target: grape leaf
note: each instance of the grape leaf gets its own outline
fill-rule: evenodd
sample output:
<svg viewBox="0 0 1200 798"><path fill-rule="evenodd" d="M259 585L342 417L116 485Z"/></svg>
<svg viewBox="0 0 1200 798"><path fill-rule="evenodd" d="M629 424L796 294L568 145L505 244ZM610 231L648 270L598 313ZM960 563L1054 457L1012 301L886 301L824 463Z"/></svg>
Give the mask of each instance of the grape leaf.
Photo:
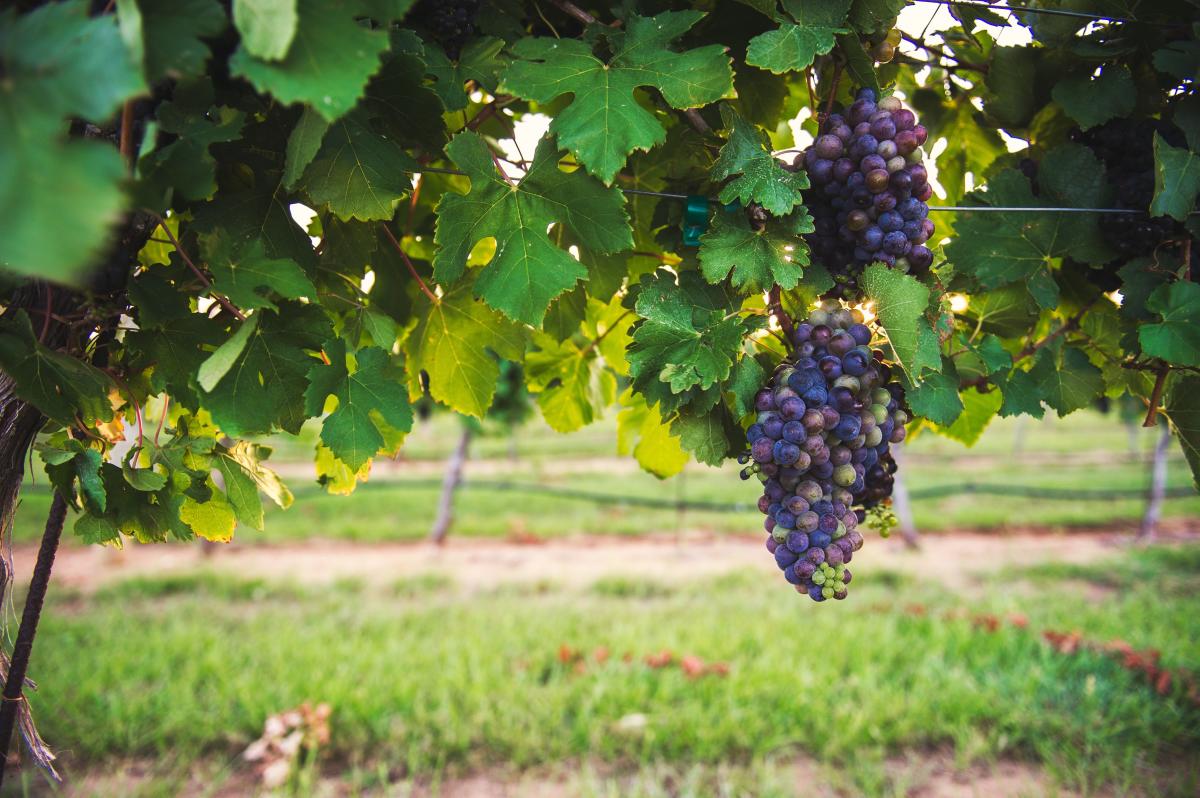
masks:
<svg viewBox="0 0 1200 798"><path fill-rule="evenodd" d="M289 189L295 189L308 166L317 155L330 124L325 118L312 109L306 107L300 117L288 138L284 171L282 179L284 186Z"/></svg>
<svg viewBox="0 0 1200 798"><path fill-rule="evenodd" d="M1182 450L1191 468L1194 484L1200 491L1200 375L1174 373L1166 394L1164 411L1179 437Z"/></svg>
<svg viewBox="0 0 1200 798"><path fill-rule="evenodd" d="M944 359L941 372L931 372L920 382L907 390L906 397L909 405L916 414L944 427L952 426L964 410L964 404L959 394L958 376L951 361Z"/></svg>
<svg viewBox="0 0 1200 798"><path fill-rule="evenodd" d="M883 31L892 26L901 10L908 4L905 0L853 0L849 16L850 22L856 31L863 33L875 33ZM791 1L796 4L797 0Z"/></svg>
<svg viewBox="0 0 1200 798"><path fill-rule="evenodd" d="M732 406L735 413L739 418L744 417L754 411L754 400L758 390L766 383L766 371L753 356L745 355L735 365L728 387L732 397Z"/></svg>
<svg viewBox="0 0 1200 798"><path fill-rule="evenodd" d="M946 247L947 255L960 271L974 275L985 290L1023 281L1041 307L1053 307L1057 302L1057 286L1048 270L1052 259L1068 255L1084 260L1103 260L1111 254L1100 236L1098 219L1078 219L1079 214L1015 212L974 213L966 210L959 215L956 239ZM987 192L974 192L969 198L999 207L1049 207L1051 202L1076 207L1093 207L1104 198L1103 172L1097 160L1081 145L1067 144L1055 149L1044 158L1039 174L1043 196L1035 197L1025 176L1013 169L1005 169L990 179Z"/></svg>
<svg viewBox="0 0 1200 798"><path fill-rule="evenodd" d="M971 348L979 356L985 367L988 375L994 374L1002 370L1011 369L1013 362L1011 354L1003 347L1000 338L991 334L985 334L979 343Z"/></svg>
<svg viewBox="0 0 1200 798"><path fill-rule="evenodd" d="M293 503L293 495L276 473L263 464L272 451L267 447L245 441L239 441L230 446L217 445L214 450L214 464L226 477L226 492L240 520L258 529L262 529L260 492L284 510ZM238 488L234 489L230 483L229 472L240 471L243 476L238 482ZM247 479L253 483L255 491L251 497Z"/></svg>
<svg viewBox="0 0 1200 798"><path fill-rule="evenodd" d="M365 111L357 110L332 122L326 132L315 157L304 171L301 186L316 203L326 206L342 220L391 220L398 204L412 189L411 174L419 170L418 163L393 139L375 132Z"/></svg>
<svg viewBox="0 0 1200 798"><path fill-rule="evenodd" d="M525 338L523 329L471 297L469 286L461 286L442 297L437 304L430 304L405 343L410 398L416 401L423 393L418 377L422 370L427 374L429 394L436 400L461 413L482 419L492 402L499 373L498 362L485 351L489 349L504 359L520 360L525 350Z"/></svg>
<svg viewBox="0 0 1200 798"><path fill-rule="evenodd" d="M985 393L975 390L968 390L959 395L963 405L963 410L956 420L949 426L937 426L936 431L941 435L958 441L969 447L975 444L999 410L1003 399L1000 391L995 390Z"/></svg>
<svg viewBox="0 0 1200 798"><path fill-rule="evenodd" d="M443 115L443 102L421 79L426 67L417 49L421 41L405 32L403 39L396 33L394 40L394 51L368 85L362 104L370 112L379 132L404 144L431 152L441 150L446 138L446 125Z"/></svg>
<svg viewBox="0 0 1200 798"><path fill-rule="evenodd" d="M790 172L784 169L780 161L772 155L768 140L756 127L743 119L728 106L722 106L722 118L731 133L712 169L712 179L718 182L733 178L720 190L719 201L727 204L737 200L746 205L756 201L773 216L785 216L804 201L801 192L809 186L806 171Z"/></svg>
<svg viewBox="0 0 1200 798"><path fill-rule="evenodd" d="M196 383L206 391L211 391L216 385L229 371L244 351L251 337L257 328L260 316L255 315L242 322L235 332L216 348L199 366L196 373Z"/></svg>
<svg viewBox="0 0 1200 798"><path fill-rule="evenodd" d="M813 230L812 220L804 210L782 220L770 220L762 230L755 231L741 210L729 214L719 209L714 212L710 229L701 237L698 255L705 278L711 283L718 283L731 275L733 286L743 293L761 292L777 284L788 291L796 286L809 260L808 246L800 236Z"/></svg>
<svg viewBox="0 0 1200 798"><path fill-rule="evenodd" d="M671 434L678 436L683 449L690 452L699 462L718 467L730 453L730 436L732 424L722 406L714 412L699 414L684 412L678 415L671 424Z"/></svg>
<svg viewBox="0 0 1200 798"><path fill-rule="evenodd" d="M200 236L201 247L213 277L213 290L243 309L276 308L276 303L267 297L265 291L269 291L286 299L316 299L316 290L308 276L294 261L284 258L271 258L266 255L263 242L258 239L247 242L237 242L225 233L219 231Z"/></svg>
<svg viewBox="0 0 1200 798"><path fill-rule="evenodd" d="M205 397L205 403L217 425L229 436L265 434L277 426L295 434L305 418L303 407L295 400L308 386L307 376L314 359L305 350L316 351L331 335L328 320L319 306L281 303L278 311L260 310L261 319L242 353L229 370Z"/></svg>
<svg viewBox="0 0 1200 798"><path fill-rule="evenodd" d="M43 414L63 426L73 426L78 418L89 427L97 421L111 421L114 416L108 393L116 386L106 373L69 355L49 349L38 340L28 316L22 309L0 316L0 369L13 380L17 396L36 407Z"/></svg>
<svg viewBox="0 0 1200 798"><path fill-rule="evenodd" d="M210 150L211 145L235 140L240 136L245 117L244 113L227 107L213 108L214 94L211 82L206 79L177 82L172 100L159 105L156 116L160 129L175 136L174 140L143 156L139 161L140 183L137 196L148 206L167 204L175 198L194 200L210 199L216 190L216 161Z"/></svg>
<svg viewBox="0 0 1200 798"><path fill-rule="evenodd" d="M1029 372L1017 368L1006 374L992 375L991 379L1000 389L1003 395L1003 401L998 413L1002 418L1025 414L1041 419L1044 413L1039 387Z"/></svg>
<svg viewBox="0 0 1200 798"><path fill-rule="evenodd" d="M0 50L4 87L0 94L0 129L5 131L4 147L0 147L0 267L52 280L76 281L124 205L119 185L125 173L115 148L101 141L64 141L64 116L103 121L115 111L123 100L146 89L139 69L121 37L113 15L90 18L87 1L75 0L45 5L19 17L11 5L0 13Z"/></svg>
<svg viewBox="0 0 1200 798"><path fill-rule="evenodd" d="M692 387L707 389L728 378L740 348L743 336L751 329L747 321L727 312L723 295L705 285L696 272L681 272L676 286L674 274L661 270L643 282L635 306L642 320L635 329L627 355L636 387L648 380L658 380L668 384L672 392L678 394Z"/></svg>
<svg viewBox="0 0 1200 798"><path fill-rule="evenodd" d="M901 367L912 381L917 381L926 368L937 369L941 361L936 339L924 314L929 302L929 288L911 276L880 263L867 266L862 278L862 285L865 296L874 303L874 310Z"/></svg>
<svg viewBox="0 0 1200 798"><path fill-rule="evenodd" d="M985 104L985 112L1002 127L1008 129L1024 127L1039 107L1037 92L1042 89L1037 80L1039 61L1038 49L1031 45L1017 46L997 46L992 49L985 84L990 91Z"/></svg>
<svg viewBox="0 0 1200 798"><path fill-rule="evenodd" d="M666 11L652 17L627 16L625 31L606 31L613 55L607 64L592 54L592 45L579 40L543 37L522 39L511 48L517 59L505 70L502 83L506 90L523 98L546 104L570 92L573 100L557 114L549 127L561 146L573 153L589 172L609 184L634 150L648 150L664 141L665 132L659 121L636 101L634 91L643 85L657 89L672 108L684 109L706 105L733 94L731 63L722 45L709 45L682 52L670 49L671 43L692 28L705 15L698 11Z"/></svg>
<svg viewBox="0 0 1200 798"><path fill-rule="evenodd" d="M1074 347L1062 347L1061 356L1054 351L1055 347L1044 347L1039 352L1033 368L1028 372L1044 400L1060 417L1090 405L1105 390L1101 370L1091 363L1083 351Z"/></svg>
<svg viewBox="0 0 1200 798"><path fill-rule="evenodd" d="M178 510L178 517L196 536L212 542L228 542L232 539L237 520L235 511L223 494L215 492L204 501L198 501L190 496L185 496Z"/></svg>
<svg viewBox="0 0 1200 798"><path fill-rule="evenodd" d="M265 61L278 61L285 57L295 37L299 23L297 0L233 0L233 19L243 46L249 55Z"/></svg>
<svg viewBox="0 0 1200 798"><path fill-rule="evenodd" d="M497 38L485 36L470 40L462 49L458 61L451 61L439 46L425 43L424 54L427 73L434 78L433 90L438 95L447 111L458 111L467 108L469 99L463 85L468 81L473 81L489 91L495 90L501 72L507 65L507 59L501 55L505 43Z"/></svg>
<svg viewBox="0 0 1200 798"><path fill-rule="evenodd" d="M1186 280L1181 280L1158 287L1147 301L1147 309L1161 316L1162 321L1157 323L1143 323L1138 326L1138 339L1145 354L1165 360L1175 365L1190 366L1200 366L1200 285Z"/></svg>
<svg viewBox="0 0 1200 798"><path fill-rule="evenodd" d="M558 169L558 153L548 139L540 142L529 171L517 186L511 185L497 172L486 143L478 134L468 132L457 135L447 148L450 158L472 178L469 194L445 193L437 207L435 275L440 282L454 282L465 273L468 254L480 239L495 237L496 252L480 272L475 283L476 295L512 319L540 327L550 302L586 276L586 270L574 257L553 244L546 230L551 223L564 224L584 247L607 253L630 247L632 240L620 190L604 187L579 170L569 173Z"/></svg>
<svg viewBox="0 0 1200 798"><path fill-rule="evenodd" d="M1195 207L1196 195L1200 190L1200 156L1188 150L1171 146L1156 132L1154 138L1155 172L1155 191L1150 208L1151 214L1156 216L1167 215L1184 222Z"/></svg>
<svg viewBox="0 0 1200 798"><path fill-rule="evenodd" d="M846 15L852 0L831 0L819 3L785 0L784 6L797 24L783 21L778 29L761 34L750 40L746 53L746 63L780 74L792 71L800 71L810 66L817 55L828 53L834 47L836 34L846 32Z"/></svg>
<svg viewBox="0 0 1200 798"><path fill-rule="evenodd" d="M936 158L938 181L946 191L948 204L958 204L966 190L966 174L970 173L978 177L1005 148L1004 142L994 127L986 123L981 113L969 102L954 102L943 105L940 101L935 105L918 106L916 96L913 103L922 114L922 120L929 130L931 137L943 137L948 145Z"/></svg>
<svg viewBox="0 0 1200 798"><path fill-rule="evenodd" d="M688 461L688 455L681 447L679 438L672 434L670 426L662 421L661 415L656 407L647 407L644 398L627 388L619 399L622 408L617 417L617 450L620 455L632 454L643 469L661 479L665 479L681 472Z"/></svg>
<svg viewBox="0 0 1200 798"><path fill-rule="evenodd" d="M1127 116L1133 111L1136 100L1136 89L1132 75L1125 66L1105 66L1098 77L1092 78L1088 75L1077 75L1064 78L1057 83L1052 92L1053 99L1085 130L1094 127L1114 118Z"/></svg>
<svg viewBox="0 0 1200 798"><path fill-rule="evenodd" d="M587 344L583 349L570 339L560 342L541 332L534 334L532 341L535 347L525 357L526 377L530 391L537 393L537 403L550 427L559 432L572 432L595 421L616 398L616 379L595 354L595 349Z"/></svg>
<svg viewBox="0 0 1200 798"><path fill-rule="evenodd" d="M140 11L144 48L144 69L147 80L153 83L165 78L179 78L203 73L211 51L201 39L216 37L226 29L227 19L221 4L215 0L136 0Z"/></svg>
<svg viewBox="0 0 1200 798"><path fill-rule="evenodd" d="M320 437L337 458L356 471L373 458L384 446L385 438L376 421L376 415L393 428L407 433L412 428L413 412L404 391L398 389L402 381L394 372L388 353L379 347L366 347L355 352L356 369L352 372L348 371L345 341L339 338L326 345L325 353L331 362L314 365L308 373L309 385L305 392L305 412L310 416L320 416L324 407L326 398L331 395L337 399L337 408L323 420Z"/></svg>
<svg viewBox="0 0 1200 798"><path fill-rule="evenodd" d="M363 93L368 80L380 66L380 56L388 48L388 36L385 30L374 30L357 22L354 6L337 0L298 0L298 23L294 39L282 61L268 61L255 57L243 43L228 61L232 74L246 78L259 90L271 94L285 104L301 102L308 104L329 121L333 121L349 112Z"/></svg>

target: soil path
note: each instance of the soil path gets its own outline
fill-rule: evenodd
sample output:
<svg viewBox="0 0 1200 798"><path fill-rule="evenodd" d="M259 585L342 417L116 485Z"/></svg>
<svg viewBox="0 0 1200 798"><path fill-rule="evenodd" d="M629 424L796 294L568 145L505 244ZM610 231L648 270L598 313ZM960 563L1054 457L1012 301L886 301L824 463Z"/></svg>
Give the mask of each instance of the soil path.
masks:
<svg viewBox="0 0 1200 798"><path fill-rule="evenodd" d="M258 577L321 585L349 577L371 584L389 584L402 577L439 572L485 589L495 584L547 580L568 584L587 584L602 577L618 575L677 581L744 569L775 570L758 536L712 535L693 531L679 536L631 537L579 537L523 541L454 537L442 548L422 542L372 543L315 540L275 545L232 544L207 548L184 544L131 545L120 551L98 547L64 547L53 569L55 585L87 593L106 583L136 576L158 576L207 568L248 578ZM1131 545L1128 533L1103 528L1052 535L1033 532L940 534L926 537L922 551L907 550L898 539L882 540L872 537L855 558L855 568L905 570L920 566L953 589L970 589L982 575L1007 567L1047 562L1088 563ZM1163 540L1200 539L1200 519L1176 519L1164 524ZM30 574L37 550L33 545L22 545L13 549L17 574ZM479 580L462 579L469 572L481 575Z"/></svg>

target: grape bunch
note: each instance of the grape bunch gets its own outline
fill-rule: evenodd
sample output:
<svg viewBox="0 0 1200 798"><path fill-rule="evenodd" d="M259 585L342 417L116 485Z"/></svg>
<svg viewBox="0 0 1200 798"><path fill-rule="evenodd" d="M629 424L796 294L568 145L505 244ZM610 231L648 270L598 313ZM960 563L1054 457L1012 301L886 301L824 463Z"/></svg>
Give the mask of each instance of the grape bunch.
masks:
<svg viewBox="0 0 1200 798"><path fill-rule="evenodd" d="M413 16L443 48L450 59L455 60L459 58L462 47L475 31L474 19L481 5L480 0L421 0L414 10Z"/></svg>
<svg viewBox="0 0 1200 798"><path fill-rule="evenodd" d="M746 432L750 447L741 477L758 476L765 486L757 506L766 516L767 546L788 582L817 601L845 598L851 574L846 566L864 542L858 526L865 521L867 509L889 498L896 466L889 447L904 440L907 417L901 384L890 381L891 369L882 362L882 352L870 348L872 333L860 311L829 300L794 328L794 350L755 397L756 419Z"/></svg>
<svg viewBox="0 0 1200 798"><path fill-rule="evenodd" d="M873 90L863 88L845 114L831 114L823 119L817 139L794 161L794 167L806 170L812 187L805 193L805 202L814 220L814 232L806 236L814 257L830 271L838 285L833 294L853 299L855 278L868 263L877 262L919 274L928 270L934 257L926 243L934 233L926 202L932 194L921 148L927 137L927 131L896 97L885 97L877 103Z"/></svg>
<svg viewBox="0 0 1200 798"><path fill-rule="evenodd" d="M1150 207L1155 187L1153 139L1156 133L1174 147L1186 146L1185 139L1175 126L1165 120L1117 118L1086 131L1074 131L1071 138L1088 147L1104 165L1107 181L1113 190L1114 200L1112 207L1145 211ZM1168 217L1151 217L1144 214L1106 214L1101 217L1101 232L1107 242L1120 256L1116 264L1117 268L1131 258L1150 254L1165 240L1185 235L1182 224Z"/></svg>

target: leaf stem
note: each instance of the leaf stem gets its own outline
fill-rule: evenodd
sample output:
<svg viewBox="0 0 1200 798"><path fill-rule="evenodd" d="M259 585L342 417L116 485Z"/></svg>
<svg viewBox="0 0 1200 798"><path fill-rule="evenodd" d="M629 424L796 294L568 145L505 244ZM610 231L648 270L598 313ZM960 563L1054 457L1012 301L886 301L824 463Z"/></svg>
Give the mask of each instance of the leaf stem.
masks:
<svg viewBox="0 0 1200 798"><path fill-rule="evenodd" d="M439 298L432 292L416 270L413 264L399 242L389 228L385 223L381 223L380 227L401 256L411 275L416 281L423 292L435 305L440 303Z"/></svg>
<svg viewBox="0 0 1200 798"><path fill-rule="evenodd" d="M169 394L164 394L164 402L161 415L154 435L153 441L156 447L159 445L159 437L164 425L165 420L168 414L170 403L170 398Z"/></svg>
<svg viewBox="0 0 1200 798"><path fill-rule="evenodd" d="M619 316L601 333L594 338L587 347L580 352L580 358L584 357L597 347L604 338L618 326L619 322L632 313L632 310L627 309Z"/></svg>
<svg viewBox="0 0 1200 798"><path fill-rule="evenodd" d="M133 165L133 139L132 130L134 122L134 104L132 100L127 100L122 107L119 138L119 152L126 167L132 171Z"/></svg>
<svg viewBox="0 0 1200 798"><path fill-rule="evenodd" d="M1035 353L1043 347L1068 332L1077 329L1082 318L1097 300L1093 299L1083 306L1078 312L1068 319L1057 329L1038 342L1028 344L1014 359L1014 363L1023 359Z"/></svg>
<svg viewBox="0 0 1200 798"><path fill-rule="evenodd" d="M589 25L597 22L596 18L589 13L577 6L569 0L550 0L550 2L566 14L572 17L585 25Z"/></svg>
<svg viewBox="0 0 1200 798"><path fill-rule="evenodd" d="M826 102L825 113L827 117L831 114L833 104L844 68L844 64L840 59L835 62L834 72L829 93Z"/></svg>
<svg viewBox="0 0 1200 798"><path fill-rule="evenodd" d="M199 268L183 248L179 240L169 228L164 219L158 214L151 211L150 214L158 221L161 228L166 234L181 257L209 292L210 296L225 309L240 321L245 321L246 316L221 294L212 290L212 281Z"/></svg>
<svg viewBox="0 0 1200 798"><path fill-rule="evenodd" d="M1149 400L1147 414L1142 426L1149 428L1157 425L1157 417L1165 383L1169 369L1168 364L1164 363L1159 366L1151 396Z"/></svg>

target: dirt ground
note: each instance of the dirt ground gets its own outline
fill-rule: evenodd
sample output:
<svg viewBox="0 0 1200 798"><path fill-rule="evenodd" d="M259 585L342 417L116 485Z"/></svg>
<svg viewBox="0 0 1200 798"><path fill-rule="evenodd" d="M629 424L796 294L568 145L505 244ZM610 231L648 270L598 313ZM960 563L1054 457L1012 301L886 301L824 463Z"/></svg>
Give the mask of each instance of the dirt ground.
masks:
<svg viewBox="0 0 1200 798"><path fill-rule="evenodd" d="M231 544L208 547L175 544L131 545L122 550L94 547L67 547L58 553L52 586L88 593L107 583L137 576L161 575L209 568L249 578L281 579L317 586L348 578L384 586L404 577L437 572L455 577L476 567L488 577L472 583L481 590L497 584L548 581L584 585L607 576L641 577L672 581L748 569L774 573L774 561L764 553L759 536L712 535L693 531L676 536L634 537L572 537L549 540L453 538L441 548L424 542L360 543L315 540L277 545ZM941 534L927 537L925 546L936 547L938 568L925 571L936 575L951 589L969 591L980 576L1009 566L1049 561L1071 563L1089 563L1132 543L1126 530L1100 528L1053 535L1034 532ZM868 568L904 570L928 561L928 553L909 549L897 538L886 540L870 537L854 561ZM1163 524L1162 540L1200 539L1200 519L1176 519ZM32 569L36 546L14 547L16 572L27 575Z"/></svg>

